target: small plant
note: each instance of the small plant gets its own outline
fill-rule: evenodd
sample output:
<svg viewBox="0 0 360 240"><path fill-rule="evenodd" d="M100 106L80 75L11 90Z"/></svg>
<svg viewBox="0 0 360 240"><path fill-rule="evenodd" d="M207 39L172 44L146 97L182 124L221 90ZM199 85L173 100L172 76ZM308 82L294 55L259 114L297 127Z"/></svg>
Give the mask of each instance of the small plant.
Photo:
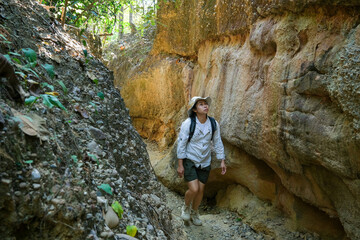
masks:
<svg viewBox="0 0 360 240"><path fill-rule="evenodd" d="M103 92L98 92L97 95L100 99L104 100L105 97Z"/></svg>
<svg viewBox="0 0 360 240"><path fill-rule="evenodd" d="M27 60L31 63L35 63L36 66L37 55L35 51L33 49L29 48L23 48L22 51L24 54Z"/></svg>
<svg viewBox="0 0 360 240"><path fill-rule="evenodd" d="M96 103L90 102L88 103L93 106L95 110L95 113L98 114L97 107L95 104Z"/></svg>
<svg viewBox="0 0 360 240"><path fill-rule="evenodd" d="M99 161L96 155L88 153L89 158L90 156L95 162L96 160L97 165L99 165Z"/></svg>
<svg viewBox="0 0 360 240"><path fill-rule="evenodd" d="M68 92L68 90L64 83L62 82L64 81L58 81L59 85L61 86L63 91L66 96Z"/></svg>
<svg viewBox="0 0 360 240"><path fill-rule="evenodd" d="M79 162L78 161L78 159L76 155L72 155L71 158L74 162L75 163Z"/></svg>
<svg viewBox="0 0 360 240"><path fill-rule="evenodd" d="M41 98L43 99L43 104L48 107L51 108L55 106L67 112L67 110L61 103L56 96L51 95L47 94L41 94L39 97L31 96L25 99L25 105L30 105L30 107L37 102L38 99Z"/></svg>
<svg viewBox="0 0 360 240"><path fill-rule="evenodd" d="M132 236L130 237L135 237L135 236L137 232L137 227L133 225L129 225L131 226L127 226L126 229L127 235Z"/></svg>
<svg viewBox="0 0 360 240"><path fill-rule="evenodd" d="M123 210L122 206L121 205L118 201L115 201L111 206L116 213L117 213L119 218L122 219L122 215L124 211Z"/></svg>
<svg viewBox="0 0 360 240"><path fill-rule="evenodd" d="M98 186L98 188L104 191L110 195L113 195L111 188L109 184L100 184L102 185Z"/></svg>
<svg viewBox="0 0 360 240"><path fill-rule="evenodd" d="M23 48L21 50L25 56L25 58L27 62L27 64L23 66L19 66L23 71L32 73L33 74L38 78L39 78L38 74L33 70L37 64L37 55L35 51L33 49L29 48ZM19 62L20 62L20 60L16 61Z"/></svg>
<svg viewBox="0 0 360 240"><path fill-rule="evenodd" d="M42 88L46 87L50 89L52 91L54 91L54 86L49 84L45 82L43 82L42 84L41 82L41 86Z"/></svg>
<svg viewBox="0 0 360 240"><path fill-rule="evenodd" d="M7 38L2 34L0 34L0 37L2 41L8 45L8 47L7 45L8 49L10 49L10 45L12 42L7 40Z"/></svg>
<svg viewBox="0 0 360 240"><path fill-rule="evenodd" d="M45 64L41 66L43 66L43 67L47 72L51 79L53 79L55 77L54 66L49 64Z"/></svg>

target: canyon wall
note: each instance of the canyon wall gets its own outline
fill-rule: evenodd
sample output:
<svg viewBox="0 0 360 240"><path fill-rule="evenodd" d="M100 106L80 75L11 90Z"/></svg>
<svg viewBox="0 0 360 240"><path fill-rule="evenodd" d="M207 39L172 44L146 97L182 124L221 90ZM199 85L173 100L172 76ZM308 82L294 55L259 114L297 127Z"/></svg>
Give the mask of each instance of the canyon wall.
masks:
<svg viewBox="0 0 360 240"><path fill-rule="evenodd" d="M208 196L217 194L218 205L236 209L236 185L242 185L262 200L270 203L282 210L293 222L296 228L317 232L325 239L360 239L360 63L360 1L303 0L299 1L283 0L253 1L235 0L217 1L190 0L162 3L158 14L159 22L152 53L141 70L130 78L120 80L121 92L136 127L142 136L158 142L160 149L173 148L180 123L185 119L187 102L193 96L200 95L213 97L210 114L220 122L221 135L225 143L229 172L222 178L214 165L207 189ZM159 177L171 188L182 190L183 186L176 178L175 171L169 162L175 159L174 150L155 167Z"/></svg>

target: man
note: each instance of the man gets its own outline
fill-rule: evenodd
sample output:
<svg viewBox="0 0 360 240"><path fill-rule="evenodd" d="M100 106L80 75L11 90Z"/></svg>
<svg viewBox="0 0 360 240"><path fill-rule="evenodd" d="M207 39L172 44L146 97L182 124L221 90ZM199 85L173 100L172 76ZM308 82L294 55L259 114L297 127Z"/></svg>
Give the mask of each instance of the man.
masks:
<svg viewBox="0 0 360 240"><path fill-rule="evenodd" d="M188 221L191 219L194 225L200 226L202 223L199 217L198 208L202 200L205 186L210 172L211 156L211 143L213 143L217 159L221 160L222 176L226 173L225 157L223 144L221 140L219 124L212 118L207 116L211 102L210 97L203 98L201 97L194 97L190 100L188 112L189 118L182 123L178 139L177 155L178 159L178 168L177 170L179 177L184 177L188 184L188 189L185 194L185 203L182 209L181 217L184 221ZM195 129L191 132L190 127L195 125Z"/></svg>

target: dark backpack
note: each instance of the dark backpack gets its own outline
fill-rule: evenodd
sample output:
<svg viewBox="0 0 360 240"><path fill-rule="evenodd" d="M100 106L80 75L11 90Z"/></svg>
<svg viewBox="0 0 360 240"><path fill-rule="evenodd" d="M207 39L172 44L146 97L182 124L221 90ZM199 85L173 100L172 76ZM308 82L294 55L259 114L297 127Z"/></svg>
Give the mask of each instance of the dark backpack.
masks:
<svg viewBox="0 0 360 240"><path fill-rule="evenodd" d="M196 116L191 116L191 121L189 135L188 142L190 142L191 138L192 138L195 131L196 123ZM212 139L213 141L213 137L214 133L217 129L216 122L214 118L210 117L209 117L211 125L212 131L211 141Z"/></svg>

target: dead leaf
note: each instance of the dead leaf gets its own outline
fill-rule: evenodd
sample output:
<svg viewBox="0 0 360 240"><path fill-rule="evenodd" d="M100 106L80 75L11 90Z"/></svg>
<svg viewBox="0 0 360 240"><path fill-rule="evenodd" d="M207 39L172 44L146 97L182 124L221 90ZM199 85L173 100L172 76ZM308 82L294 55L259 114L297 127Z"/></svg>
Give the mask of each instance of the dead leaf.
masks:
<svg viewBox="0 0 360 240"><path fill-rule="evenodd" d="M28 81L29 86L29 90L31 94L31 95L38 96L40 95L41 91L42 91L39 83L30 79Z"/></svg>
<svg viewBox="0 0 360 240"><path fill-rule="evenodd" d="M0 156L4 158L5 159L11 160L11 161L15 162L13 159L4 149L0 148Z"/></svg>
<svg viewBox="0 0 360 240"><path fill-rule="evenodd" d="M74 107L74 111L80 114L82 117L88 119L86 118L90 118L89 117L88 113L84 109L79 106L81 105L77 105Z"/></svg>
<svg viewBox="0 0 360 240"><path fill-rule="evenodd" d="M39 137L42 141L47 141L50 134L46 128L45 125L45 120L39 116L33 113L29 114L30 116L23 115L23 114L14 109L11 109L11 110L15 117L16 117L21 120L22 124L20 124L20 129L26 134L30 136L35 136Z"/></svg>
<svg viewBox="0 0 360 240"><path fill-rule="evenodd" d="M30 117L23 115L19 112L14 109L11 109L11 110L15 117L16 117L21 120L22 124L20 126L21 130L26 134L30 136L36 136L38 135L38 131L37 127L33 124L33 120Z"/></svg>
<svg viewBox="0 0 360 240"><path fill-rule="evenodd" d="M57 92L45 92L45 94L54 96L58 96L61 95Z"/></svg>

